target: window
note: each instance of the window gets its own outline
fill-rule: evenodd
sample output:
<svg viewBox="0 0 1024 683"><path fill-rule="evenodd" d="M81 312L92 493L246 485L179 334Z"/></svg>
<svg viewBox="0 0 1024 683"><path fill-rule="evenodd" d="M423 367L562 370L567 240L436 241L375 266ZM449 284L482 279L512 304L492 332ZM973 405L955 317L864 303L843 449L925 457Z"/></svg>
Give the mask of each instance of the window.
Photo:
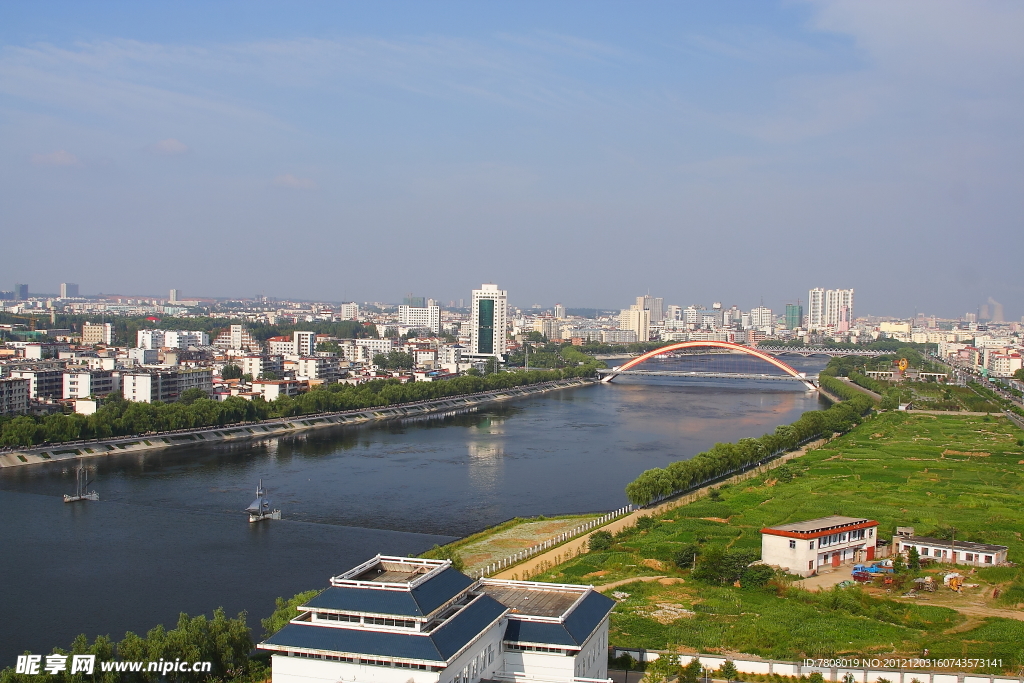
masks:
<svg viewBox="0 0 1024 683"><path fill-rule="evenodd" d="M920 555L923 556L927 556L929 553L929 549L923 546L920 550Z"/></svg>
<svg viewBox="0 0 1024 683"><path fill-rule="evenodd" d="M813 560L808 562L808 568L809 570L813 570Z"/></svg>
<svg viewBox="0 0 1024 683"><path fill-rule="evenodd" d="M796 541L794 540L789 540L789 548L794 549L796 548Z"/></svg>
<svg viewBox="0 0 1024 683"><path fill-rule="evenodd" d="M815 545L814 541L810 541L809 544L809 549L814 549Z"/></svg>
<svg viewBox="0 0 1024 683"><path fill-rule="evenodd" d="M868 532L868 536L871 537L873 536L873 529L869 529Z"/></svg>
<svg viewBox="0 0 1024 683"><path fill-rule="evenodd" d="M993 558L991 555L986 555L985 558L985 563L988 564L992 564Z"/></svg>
<svg viewBox="0 0 1024 683"><path fill-rule="evenodd" d="M971 553L965 553L965 561L969 562L974 561L974 555Z"/></svg>

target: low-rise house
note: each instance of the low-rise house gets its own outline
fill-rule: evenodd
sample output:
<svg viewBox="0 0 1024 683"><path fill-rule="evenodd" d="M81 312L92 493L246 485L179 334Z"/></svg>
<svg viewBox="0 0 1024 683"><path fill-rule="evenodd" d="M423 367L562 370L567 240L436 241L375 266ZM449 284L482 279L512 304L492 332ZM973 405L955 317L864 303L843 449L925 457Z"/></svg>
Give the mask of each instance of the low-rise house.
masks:
<svg viewBox="0 0 1024 683"><path fill-rule="evenodd" d="M252 392L258 394L268 401L272 401L282 396L293 396L298 394L301 386L305 383L296 380L254 380L251 384L251 388Z"/></svg>
<svg viewBox="0 0 1024 683"><path fill-rule="evenodd" d="M762 529L762 562L801 576L810 576L823 567L837 567L846 563L875 560L878 522L870 519L836 515Z"/></svg>
<svg viewBox="0 0 1024 683"><path fill-rule="evenodd" d="M916 548L921 559L928 558L941 563L961 564L981 567L998 565L1006 562L1008 547L1004 546L958 540L951 540L912 536L899 536L893 540L896 545L895 551L904 555L908 554L911 548Z"/></svg>

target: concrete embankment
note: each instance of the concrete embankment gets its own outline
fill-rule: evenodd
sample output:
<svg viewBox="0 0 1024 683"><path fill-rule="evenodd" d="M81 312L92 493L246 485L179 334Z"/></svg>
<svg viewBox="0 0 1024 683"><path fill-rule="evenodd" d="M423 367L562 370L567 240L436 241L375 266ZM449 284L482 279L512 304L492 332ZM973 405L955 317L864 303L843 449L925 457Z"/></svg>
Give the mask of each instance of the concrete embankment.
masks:
<svg viewBox="0 0 1024 683"><path fill-rule="evenodd" d="M357 410L278 419L252 423L88 441L43 446L0 454L0 467L11 467L87 457L96 457L116 453L133 453L174 447L280 437L308 430L362 424L378 421L434 416L467 412L488 404L519 399L552 391L594 385L594 380L577 378L520 387L471 394L409 404L401 404Z"/></svg>

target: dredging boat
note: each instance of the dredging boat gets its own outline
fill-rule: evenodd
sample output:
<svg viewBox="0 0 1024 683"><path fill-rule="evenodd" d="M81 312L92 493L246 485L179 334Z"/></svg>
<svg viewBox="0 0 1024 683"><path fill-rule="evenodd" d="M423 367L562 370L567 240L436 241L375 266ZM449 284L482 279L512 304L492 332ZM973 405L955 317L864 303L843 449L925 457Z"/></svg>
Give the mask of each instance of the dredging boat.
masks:
<svg viewBox="0 0 1024 683"><path fill-rule="evenodd" d="M264 489L262 485L262 479L260 479L256 494L256 498L245 510L249 516L249 522L253 523L268 519L281 520L281 513L280 509L273 509Z"/></svg>
<svg viewBox="0 0 1024 683"><path fill-rule="evenodd" d="M64 502L68 503L86 500L99 501L99 496L97 492L88 490L89 481L87 469L83 466L79 466L76 471L76 491L74 495L63 494Z"/></svg>

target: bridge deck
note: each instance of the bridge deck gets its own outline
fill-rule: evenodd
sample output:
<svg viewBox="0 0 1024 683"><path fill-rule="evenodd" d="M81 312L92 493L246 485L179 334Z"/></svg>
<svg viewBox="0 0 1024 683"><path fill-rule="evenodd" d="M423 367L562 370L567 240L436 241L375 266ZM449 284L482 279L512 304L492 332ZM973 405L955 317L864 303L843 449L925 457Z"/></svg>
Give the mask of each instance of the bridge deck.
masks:
<svg viewBox="0 0 1024 683"><path fill-rule="evenodd" d="M751 379L760 380L783 381L812 382L818 379L818 375L793 376L786 374L746 373L711 372L681 371L618 370L613 369L599 369L598 373L604 375L662 376L674 377L697 378Z"/></svg>

